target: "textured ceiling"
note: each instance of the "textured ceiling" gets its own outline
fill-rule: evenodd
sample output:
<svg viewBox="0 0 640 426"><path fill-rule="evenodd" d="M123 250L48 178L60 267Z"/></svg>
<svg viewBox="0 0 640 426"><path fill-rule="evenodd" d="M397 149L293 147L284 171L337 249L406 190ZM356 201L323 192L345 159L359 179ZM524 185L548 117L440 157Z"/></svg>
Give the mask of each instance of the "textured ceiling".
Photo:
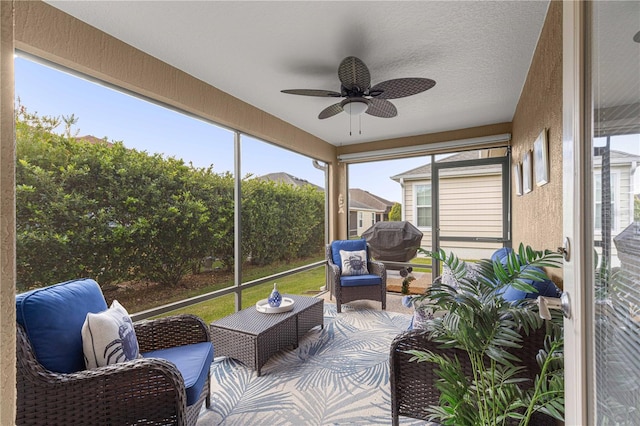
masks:
<svg viewBox="0 0 640 426"><path fill-rule="evenodd" d="M48 1L52 5L177 68L335 145L339 145L451 130L511 121L520 95L548 7L548 1L442 1L270 2L220 1L198 2L174 1ZM337 99L281 94L282 89L320 89L340 91L336 68L345 56L358 56L370 69L372 85L388 79L406 77L425 77L436 81L436 87L417 95L392 101L399 111L396 118L379 118L363 114L361 123L344 112L322 121L316 117Z"/></svg>

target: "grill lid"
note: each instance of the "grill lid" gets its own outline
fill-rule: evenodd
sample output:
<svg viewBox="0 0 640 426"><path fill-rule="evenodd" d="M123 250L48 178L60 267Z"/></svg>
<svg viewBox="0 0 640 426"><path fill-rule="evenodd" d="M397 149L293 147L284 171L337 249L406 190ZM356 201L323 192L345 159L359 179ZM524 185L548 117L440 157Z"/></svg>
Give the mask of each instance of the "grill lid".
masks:
<svg viewBox="0 0 640 426"><path fill-rule="evenodd" d="M378 222L364 232L362 236L367 242L371 250L372 257L380 261L407 262L416 256L418 247L420 247L423 233L410 223L406 221L394 221L388 222Z"/></svg>

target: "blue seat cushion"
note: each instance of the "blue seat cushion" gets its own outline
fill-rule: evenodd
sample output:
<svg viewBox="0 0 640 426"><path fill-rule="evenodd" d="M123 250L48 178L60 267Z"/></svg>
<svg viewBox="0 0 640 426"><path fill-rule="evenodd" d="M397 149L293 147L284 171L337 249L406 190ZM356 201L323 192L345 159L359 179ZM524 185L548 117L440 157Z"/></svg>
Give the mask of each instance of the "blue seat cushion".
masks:
<svg viewBox="0 0 640 426"><path fill-rule="evenodd" d="M48 370L60 373L72 373L86 369L83 351L81 330L88 312L97 313L107 309L106 301L98 284L93 279L78 279L23 293L16 296L16 320L24 329L33 347L36 358Z"/></svg>
<svg viewBox="0 0 640 426"><path fill-rule="evenodd" d="M382 281L380 276L372 274L368 274L364 275L344 276L340 276L340 283L342 287L367 286L380 285Z"/></svg>
<svg viewBox="0 0 640 426"><path fill-rule="evenodd" d="M367 250L366 240L362 239L356 240L336 240L331 243L331 251L333 263L339 267L342 273L342 262L340 254L340 250L349 251L354 251Z"/></svg>
<svg viewBox="0 0 640 426"><path fill-rule="evenodd" d="M185 385L188 407L196 402L207 380L214 353L212 344L209 342L202 342L193 344L180 346L148 352L140 354L145 358L160 358L169 361L175 365L182 375Z"/></svg>

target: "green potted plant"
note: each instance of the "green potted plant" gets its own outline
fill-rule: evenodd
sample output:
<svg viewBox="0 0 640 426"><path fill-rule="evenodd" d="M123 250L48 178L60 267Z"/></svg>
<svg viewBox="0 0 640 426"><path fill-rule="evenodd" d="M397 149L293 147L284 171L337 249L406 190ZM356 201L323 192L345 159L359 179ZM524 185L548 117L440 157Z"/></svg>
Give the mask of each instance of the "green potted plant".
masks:
<svg viewBox="0 0 640 426"><path fill-rule="evenodd" d="M541 267L559 267L559 256L549 251L540 252L520 244L519 251L510 253L504 260L483 260L470 267L453 254L447 255L443 252L423 252L444 263L453 275L453 283L435 282L421 298L423 303L434 311L446 311L445 315L431 319L424 326L429 339L443 348L457 348L469 358L473 375L465 374L457 356L453 359L435 350L409 350L413 361L434 363L438 379L435 385L440 393L439 405L427 407L430 419L446 425L465 425L482 426L512 424L528 425L536 411L562 420L564 412L563 342L560 318L546 324L539 316L534 297L510 302L501 296L509 287L529 293L537 292L530 282L541 282L547 278ZM523 340L530 332L544 326L547 330L544 346L540 348L537 359L540 370L533 384L526 385L520 360L512 354L513 350L522 347Z"/></svg>
<svg viewBox="0 0 640 426"><path fill-rule="evenodd" d="M410 295L410 283L416 279L412 274L413 268L411 267L404 267L398 272L402 278L401 287L401 293L403 296L401 300L403 305L406 307L411 307L413 303L413 299L415 296Z"/></svg>
<svg viewBox="0 0 640 426"><path fill-rule="evenodd" d="M410 286L411 282L415 280L415 277L411 274L413 270L412 266L408 266L410 267L402 268L399 273L403 279L401 285L401 293L404 295L409 295L410 291Z"/></svg>

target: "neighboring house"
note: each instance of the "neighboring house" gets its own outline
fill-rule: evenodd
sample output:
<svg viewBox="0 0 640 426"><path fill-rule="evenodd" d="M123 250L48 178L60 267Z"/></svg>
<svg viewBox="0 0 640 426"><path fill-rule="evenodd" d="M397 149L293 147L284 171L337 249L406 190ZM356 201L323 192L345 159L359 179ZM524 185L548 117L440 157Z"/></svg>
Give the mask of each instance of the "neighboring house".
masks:
<svg viewBox="0 0 640 426"><path fill-rule="evenodd" d="M461 167L453 169L442 169L440 173L440 236L460 236L478 238L500 238L502 234L502 181L501 168L498 164L472 167ZM432 189L431 182L432 164L427 164L391 177L402 185L402 220L407 220L423 232L422 247L428 250L432 247ZM475 259L487 257L496 249L500 247L501 243L473 242L450 242L441 245L445 250L454 252L462 259ZM440 163L470 160L484 158L486 151L465 151L439 160Z"/></svg>
<svg viewBox="0 0 640 426"><path fill-rule="evenodd" d="M493 238L502 236L502 212L501 171L498 165L480 166L440 170L440 236L459 236L479 238ZM422 247L428 249L432 246L432 211L431 164L427 164L391 177L402 185L402 219L411 222L424 233ZM611 150L610 155L611 198L612 215L617 221L611 224L611 238L615 237L633 221L634 204L633 195L637 190L634 186L634 176L640 157L629 153ZM448 242L446 246L442 243L444 250L456 252L461 258L474 259L487 257L495 248L500 247L500 243ZM595 157L594 169L595 239L601 239L601 196L601 157ZM451 162L484 158L481 151L467 151L447 157L439 162ZM615 260L615 247L612 253Z"/></svg>
<svg viewBox="0 0 640 426"><path fill-rule="evenodd" d="M110 147L114 145L113 143L108 141L106 137L101 139L92 135L87 135L83 136L76 137L74 138L78 141L82 141L90 143L95 145L96 144L104 144Z"/></svg>
<svg viewBox="0 0 640 426"><path fill-rule="evenodd" d="M355 188L349 190L349 236L359 236L376 222L388 220L389 213L394 203L364 190ZM322 187L284 172L268 174L258 177L260 179L273 181L297 186L310 185L324 191Z"/></svg>
<svg viewBox="0 0 640 426"><path fill-rule="evenodd" d="M275 173L270 173L257 178L263 180L268 180L291 185L298 186L310 185L323 191L325 190L321 187L308 181L294 176L284 172L279 172Z"/></svg>
<svg viewBox="0 0 640 426"><path fill-rule="evenodd" d="M634 194L639 189L635 187L637 168L640 162L640 156L620 151L610 150L611 217L615 219L611 224L611 241L634 221ZM602 174L602 157L594 156L594 174L593 178L595 210L594 227L594 241L602 241L602 202L601 198ZM610 242L611 250L611 266L615 267L620 265L615 245ZM596 251L601 254L601 247L597 247Z"/></svg>
<svg viewBox="0 0 640 426"><path fill-rule="evenodd" d="M349 190L349 236L359 236L374 224L381 221L388 221L389 217L389 213L395 202L384 199L369 192L361 189L354 188Z"/></svg>

